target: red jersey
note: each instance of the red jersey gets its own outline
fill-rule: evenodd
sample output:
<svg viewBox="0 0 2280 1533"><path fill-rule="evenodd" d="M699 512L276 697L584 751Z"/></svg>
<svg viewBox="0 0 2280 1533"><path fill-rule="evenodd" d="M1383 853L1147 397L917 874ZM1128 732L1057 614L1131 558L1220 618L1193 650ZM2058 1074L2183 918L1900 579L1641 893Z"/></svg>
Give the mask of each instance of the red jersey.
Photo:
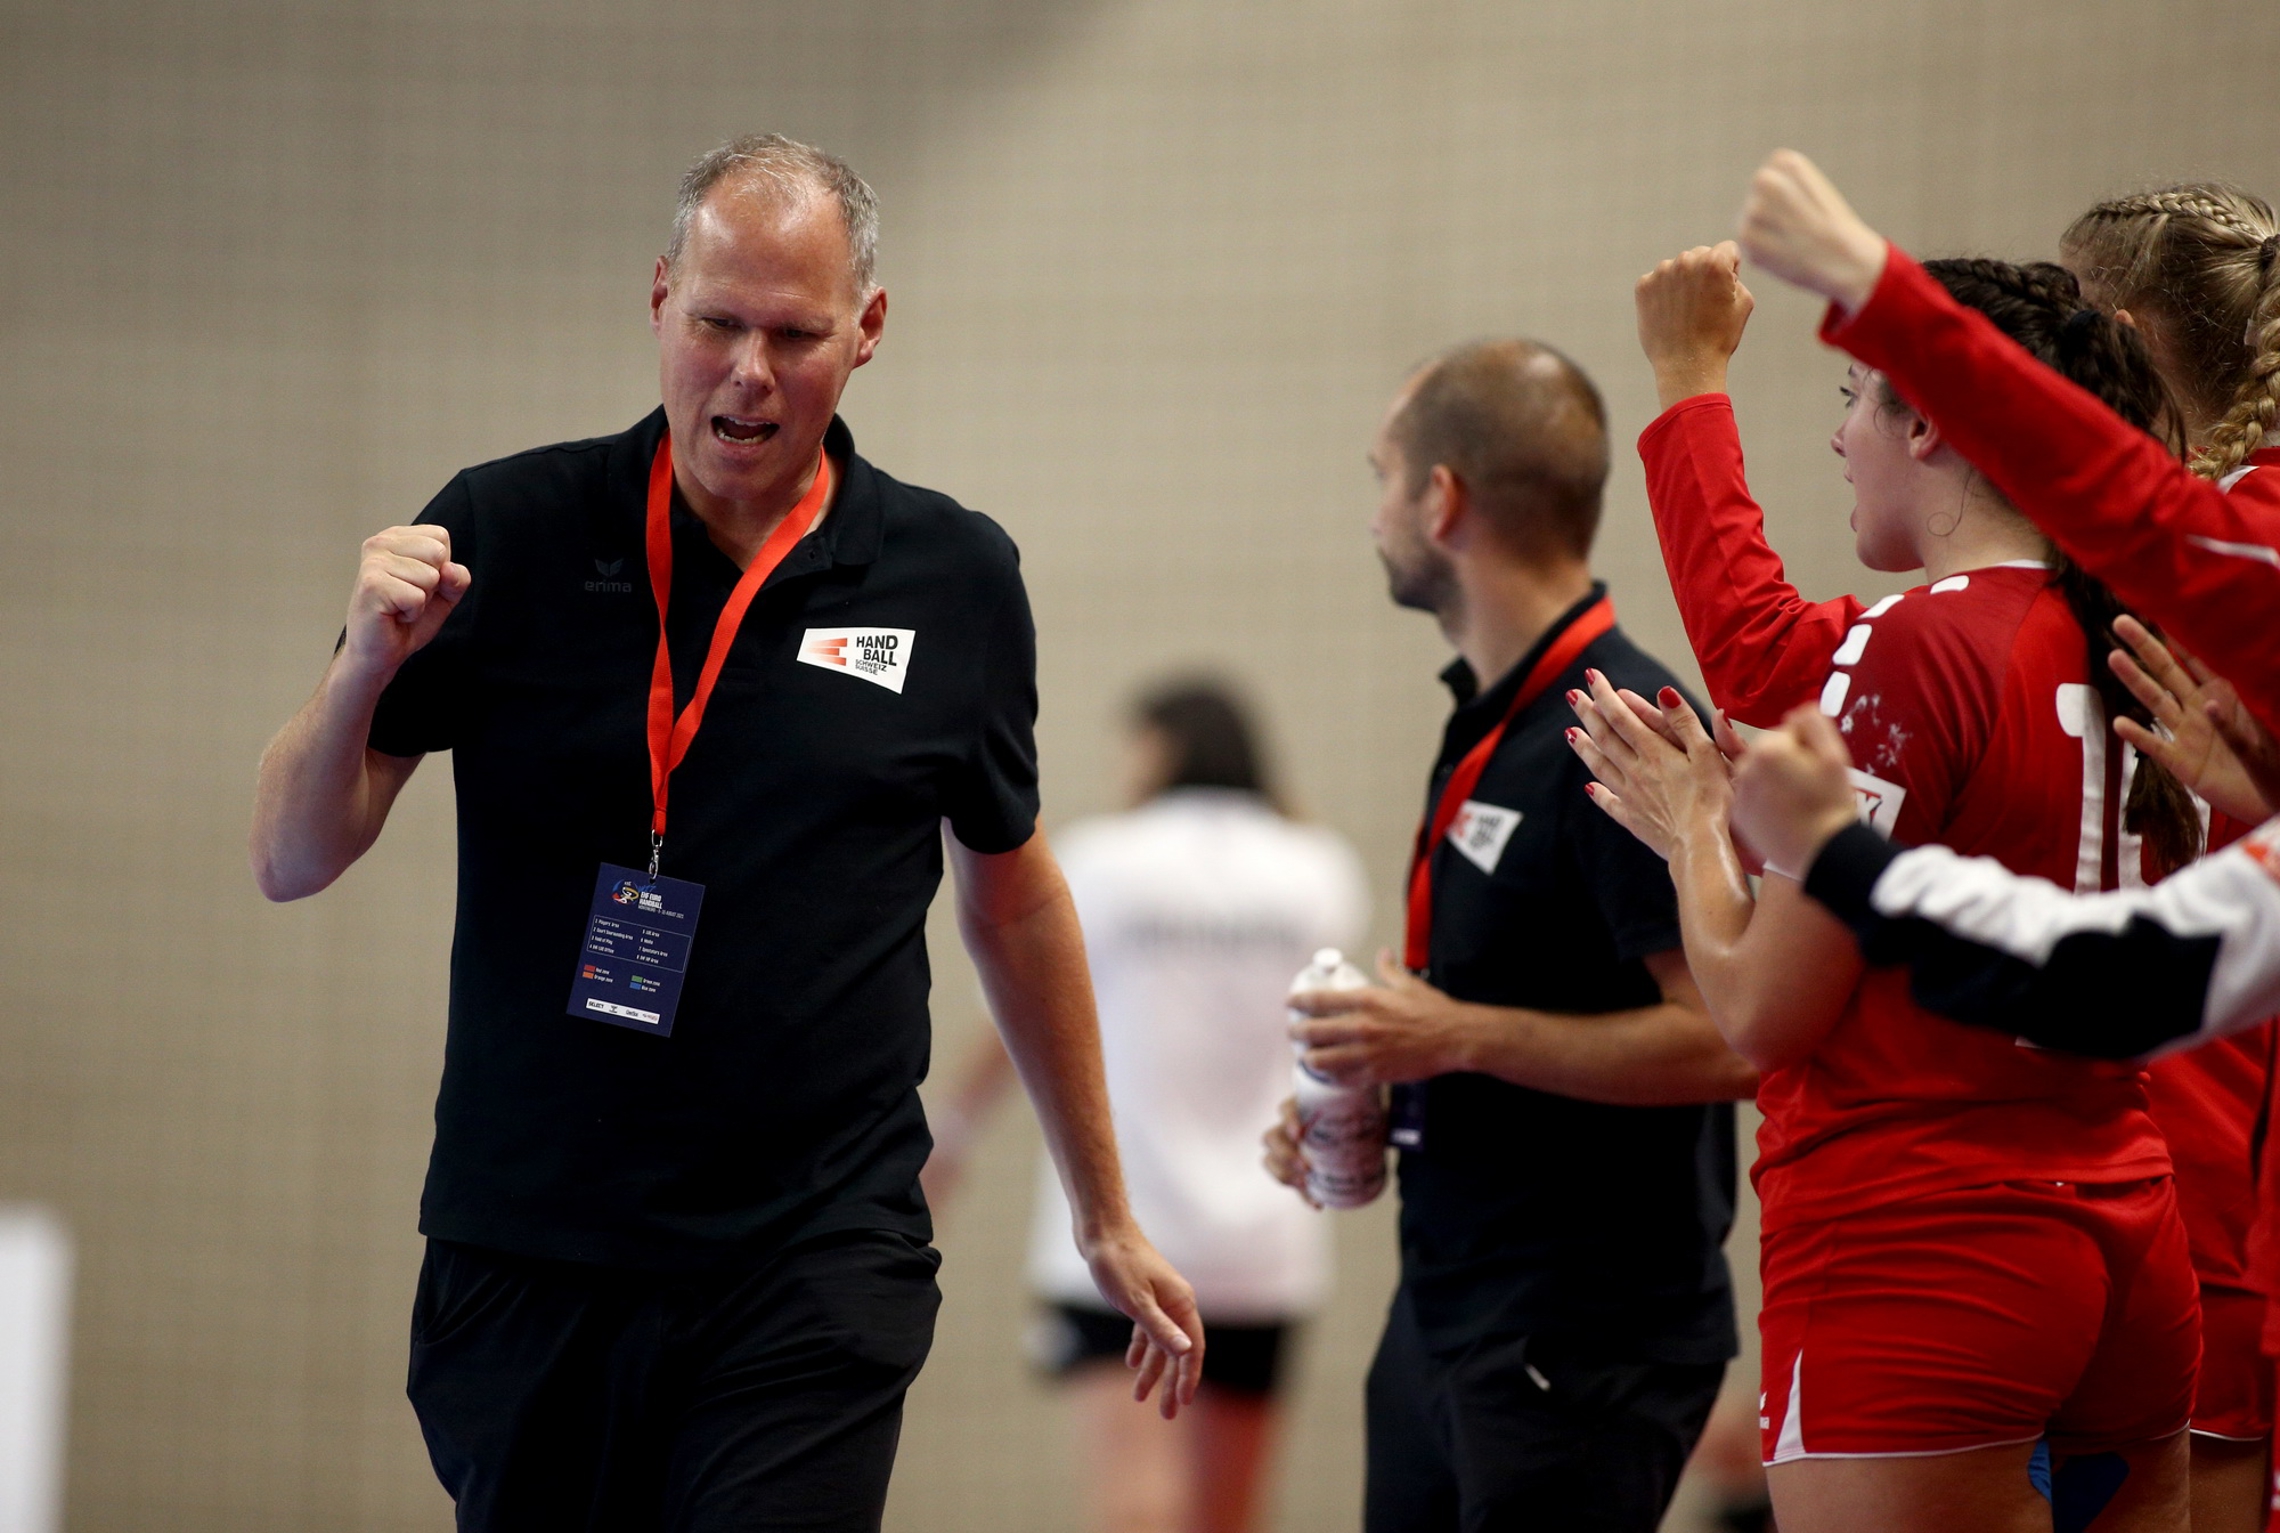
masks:
<svg viewBox="0 0 2280 1533"><path fill-rule="evenodd" d="M1746 722L1771 725L1798 703L1816 698L1847 733L1866 817L1903 843L1937 842L2085 892L2116 885L2134 849L2116 825L2126 758L2110 751L2081 628L2041 565L1978 570L1869 605L1851 597L1808 603L1787 581L1747 487L1730 401L1715 394L1680 402L1641 435L1649 495L1680 610L1715 703ZM1857 1209L1862 1201L2007 1180L2124 1181L2168 1171L2168 1153L2148 1112L2142 1071L2038 1050L1937 1017L1913 1004L1905 968L1872 969L1812 1056L1762 1081L1760 1159L1754 1173L1769 1228Z"/></svg>
<svg viewBox="0 0 2280 1533"><path fill-rule="evenodd" d="M2151 1109L2169 1144L2175 1167L2179 1202L2191 1239L2193 1265L2205 1282L2235 1287L2259 1286L2249 1271L2249 1236L2259 1216L2258 1168L2262 1157L2273 1084L2276 1041L2275 1023L2269 1021L2156 1061L2148 1070Z"/></svg>
<svg viewBox="0 0 2280 1533"><path fill-rule="evenodd" d="M1895 248L1872 298L1848 321L1832 307L1822 334L1886 375L2010 501L2134 610L2163 628L2234 684L2268 726L2280 726L2280 448L2265 445L2217 486L2193 476L2151 437L2122 421L2093 396L2037 362ZM2177 1155L2181 1199L2193 1237L2196 1267L2207 1279L2238 1281L2257 1200L2257 1165L2273 1082L2270 1025L2163 1061L2155 1067L2154 1105ZM2259 1241L2257 1271L2269 1291L2280 1265L2268 1239Z"/></svg>
<svg viewBox="0 0 2280 1533"><path fill-rule="evenodd" d="M2280 729L2280 485L2280 447L2265 445L2226 489L2191 475L2159 442L2125 423L2092 395L2038 362L1979 313L1960 304L1895 246L1875 291L1849 321L1832 305L1822 328L1823 339L1886 373L1900 393L1939 427L1948 441L2083 568L2109 586L2129 609L2160 627L2235 686L2268 728Z"/></svg>
<svg viewBox="0 0 2280 1533"><path fill-rule="evenodd" d="M1820 700L1847 736L1872 818L1902 843L1936 842L2069 887L2112 867L2105 721L2089 679L2084 634L2042 565L1974 569L1865 609L1836 652ZM2167 1173L2170 1156L2148 1112L2144 1076L2137 1068L2041 1050L1927 1013L1912 1000L1904 967L1871 969L1837 1022L1808 1058L1765 1077L1758 1098L1766 1117L1755 1175L1769 1229L1926 1192L2006 1181L2123 1182Z"/></svg>
<svg viewBox="0 0 2280 1533"><path fill-rule="evenodd" d="M2259 1169L2263 1158L2280 1049L2280 1029L2271 1021L2156 1060L2149 1068L2150 1106L2172 1150L2180 1208L2189 1229L2194 1267L2204 1284L2243 1289L2262 1286L2250 1272L2250 1236L2260 1214ZM2212 812L2207 850L2213 853L2255 828Z"/></svg>

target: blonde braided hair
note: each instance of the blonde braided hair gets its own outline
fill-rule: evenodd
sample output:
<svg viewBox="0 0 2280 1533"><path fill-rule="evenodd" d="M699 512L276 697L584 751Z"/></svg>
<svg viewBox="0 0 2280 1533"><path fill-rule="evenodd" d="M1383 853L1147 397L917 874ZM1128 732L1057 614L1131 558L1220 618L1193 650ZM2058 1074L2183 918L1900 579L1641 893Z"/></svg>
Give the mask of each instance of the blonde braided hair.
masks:
<svg viewBox="0 0 2280 1533"><path fill-rule="evenodd" d="M2218 480L2239 466L2280 423L2280 225L2270 204L2232 185L2210 182L2170 186L2102 202L2075 220L2061 240L2062 253L2101 307L2132 309L2147 320L2176 376L2172 385L2208 426L2192 464L2196 473Z"/></svg>

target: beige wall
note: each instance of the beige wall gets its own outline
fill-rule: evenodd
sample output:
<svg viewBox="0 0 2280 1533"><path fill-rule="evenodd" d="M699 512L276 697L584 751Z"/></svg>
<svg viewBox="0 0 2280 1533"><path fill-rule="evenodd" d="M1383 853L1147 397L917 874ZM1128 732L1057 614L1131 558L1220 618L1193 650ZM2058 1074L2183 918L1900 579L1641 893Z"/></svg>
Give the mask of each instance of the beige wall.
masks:
<svg viewBox="0 0 2280 1533"><path fill-rule="evenodd" d="M380 849L323 898L277 910L253 896L240 853L252 759L324 661L359 536L412 513L456 466L542 441L619 429L655 398L641 303L677 168L728 132L772 125L840 147L882 191L891 333L845 408L870 457L998 515L1023 543L1040 625L1049 821L1105 806L1106 727L1131 685L1173 663L1210 661L1248 679L1270 706L1299 795L1365 846L1386 908L1442 704L1429 625L1387 608L1366 539L1365 437L1408 362L1468 334L1517 330L1555 340L1601 379L1625 444L1652 412L1630 333L1628 283L1655 257L1725 232L1748 167L1780 141L1817 153L1872 218L1916 249L2037 253L2088 198L2144 179L2213 172L2278 184L2280 35L2267 0L1893 5L1131 0L631 6L505 0L176 6L18 0L0 13L0 511L9 571L0 629L0 1195L59 1206L83 1245L70 1485L74 1529L414 1529L447 1525L399 1387L450 921L448 764L420 774ZM1072 1527L1059 1421L1019 1368L1017 1266L1033 1134L1009 1113L944 1235L950 1300L934 1366L915 1394L891 1524L908 1533ZM1885 588L1851 567L1843 488L1825 454L1837 373L1793 295L1765 293L1736 387L1777 540L1810 590ZM1384 1209L1343 1219L1341 1294L1308 1347L1285 1527L1353 1524L1360 1373L1390 1271ZM1674 661L1682 650L1628 450L1621 450L1601 557L1633 630ZM952 1058L981 1025L970 981L945 951L940 1043Z"/></svg>

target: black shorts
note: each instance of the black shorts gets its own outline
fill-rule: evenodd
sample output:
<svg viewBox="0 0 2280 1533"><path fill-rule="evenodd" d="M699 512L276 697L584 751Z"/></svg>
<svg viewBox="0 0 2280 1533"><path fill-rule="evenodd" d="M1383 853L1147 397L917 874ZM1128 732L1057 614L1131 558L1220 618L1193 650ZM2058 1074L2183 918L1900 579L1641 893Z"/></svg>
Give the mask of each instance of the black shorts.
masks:
<svg viewBox="0 0 2280 1533"><path fill-rule="evenodd" d="M1490 1337L1451 1359L1435 1355L1424 1346L1405 1288L1397 1291L1366 1387L1365 1533L1655 1533L1719 1391L1725 1364L1667 1364L1577 1355L1538 1338Z"/></svg>
<svg viewBox="0 0 2280 1533"><path fill-rule="evenodd" d="M1066 1377L1080 1367L1105 1359L1123 1360L1131 1338L1134 1322L1112 1311L1067 1303L1052 1303L1039 1315L1030 1340L1033 1360L1049 1377ZM1217 1322L1205 1316L1206 1343L1203 1382L1231 1392L1271 1396L1280 1382L1286 1340L1296 1328L1292 1322L1240 1325Z"/></svg>
<svg viewBox="0 0 2280 1533"><path fill-rule="evenodd" d="M873 1533L879 1529L906 1390L929 1352L938 1300L936 1252L904 1235L867 1231L817 1239L728 1272L671 1276L525 1258L431 1240L414 1304L409 1390L437 1474L455 1501L462 1533L736 1533L798 1529L805 1533Z"/></svg>

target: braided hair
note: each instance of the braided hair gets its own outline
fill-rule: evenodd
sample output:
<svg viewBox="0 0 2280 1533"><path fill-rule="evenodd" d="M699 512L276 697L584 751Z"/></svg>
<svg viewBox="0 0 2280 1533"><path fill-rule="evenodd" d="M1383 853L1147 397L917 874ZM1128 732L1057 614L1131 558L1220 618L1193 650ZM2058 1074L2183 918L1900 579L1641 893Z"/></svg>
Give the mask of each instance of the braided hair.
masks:
<svg viewBox="0 0 2280 1533"><path fill-rule="evenodd" d="M2044 364L2090 392L2131 425L2161 438L2173 453L2182 449L2177 406L2140 333L2085 303L2078 280L2062 266L2044 262L2017 264L1982 258L1928 260L1924 267L1957 301L1986 315L1999 329ZM2140 757L2123 814L2123 828L2144 838L2159 874L2175 870L2200 855L2203 834L2199 810L2189 791L2158 762ZM2091 679L2108 722L2125 715L2152 729L2152 717L2107 665L2112 625L2124 610L2109 589L2061 555L2052 579L2084 631ZM1907 408L1885 383L1882 402L1888 408Z"/></svg>
<svg viewBox="0 0 2280 1533"><path fill-rule="evenodd" d="M2270 204L2234 186L2212 182L2180 184L2101 202L2075 220L2062 238L2061 250L2104 308L2126 308L2145 318L2175 362L2174 386L2210 426L2192 467L2211 480L2230 474L2280 423L2280 225Z"/></svg>

